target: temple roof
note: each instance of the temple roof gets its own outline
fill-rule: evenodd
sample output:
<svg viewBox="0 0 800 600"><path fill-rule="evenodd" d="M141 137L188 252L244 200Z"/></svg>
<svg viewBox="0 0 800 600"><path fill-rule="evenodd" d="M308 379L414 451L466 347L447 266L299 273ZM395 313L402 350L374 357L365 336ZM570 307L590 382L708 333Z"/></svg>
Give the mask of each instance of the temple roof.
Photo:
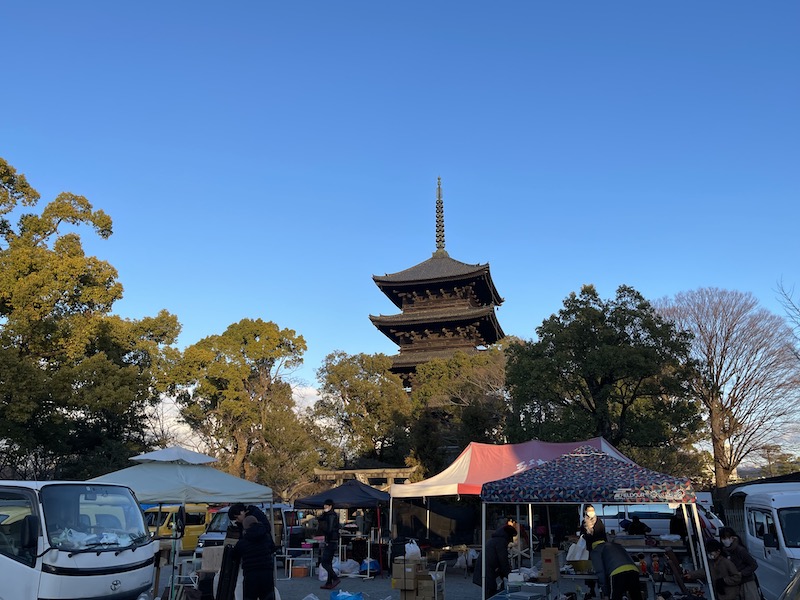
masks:
<svg viewBox="0 0 800 600"><path fill-rule="evenodd" d="M488 264L467 264L451 258L445 254L434 253L432 257L416 265L402 271L381 276L373 276L373 280L398 308L402 306L401 299L397 296L397 291L415 287L427 287L433 284L446 282L453 283L470 279L476 279L482 289L476 290L479 294L483 295L487 303L502 304L503 300L499 295L492 280Z"/></svg>
<svg viewBox="0 0 800 600"><path fill-rule="evenodd" d="M417 329L426 324L437 325L452 323L461 324L478 321L485 343L490 344L502 339L505 335L497 320L493 305L483 307L463 307L428 310L417 313L404 313L393 315L369 316L372 323L391 340L400 345L397 333Z"/></svg>

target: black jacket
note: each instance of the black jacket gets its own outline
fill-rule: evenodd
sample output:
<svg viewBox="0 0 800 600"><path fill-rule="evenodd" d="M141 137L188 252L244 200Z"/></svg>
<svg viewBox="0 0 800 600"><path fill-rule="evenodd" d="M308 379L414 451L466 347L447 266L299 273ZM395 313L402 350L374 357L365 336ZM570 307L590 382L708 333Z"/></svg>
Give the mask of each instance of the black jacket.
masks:
<svg viewBox="0 0 800 600"><path fill-rule="evenodd" d="M324 513L318 519L320 533L325 536L325 542L330 544L339 541L340 537L340 527L338 515L333 509Z"/></svg>
<svg viewBox="0 0 800 600"><path fill-rule="evenodd" d="M233 556L241 559L241 566L243 573L272 569L272 554L274 550L274 546L271 535L265 526L260 522L253 525L243 533L241 537L233 548Z"/></svg>
<svg viewBox="0 0 800 600"><path fill-rule="evenodd" d="M508 551L508 547L516 534L516 530L513 526L505 525L496 530L486 544L486 566L488 576L505 577L511 572L511 566Z"/></svg>

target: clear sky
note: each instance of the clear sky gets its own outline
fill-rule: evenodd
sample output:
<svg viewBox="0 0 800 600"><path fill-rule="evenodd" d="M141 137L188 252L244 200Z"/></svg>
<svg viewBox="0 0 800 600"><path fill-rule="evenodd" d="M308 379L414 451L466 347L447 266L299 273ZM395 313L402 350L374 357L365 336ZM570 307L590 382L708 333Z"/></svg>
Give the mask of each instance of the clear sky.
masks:
<svg viewBox="0 0 800 600"><path fill-rule="evenodd" d="M116 266L126 294L114 311L131 319L156 314L162 307L176 314L182 325L181 348L246 317L267 319L302 334L307 342L306 365L296 374L310 386L325 355L332 351L394 353L396 347L372 326L367 315L397 313L370 277L402 270L429 258L435 249L435 178L443 177L446 247L451 257L467 263L487 263L504 301L497 314L504 332L528 339L569 293L590 282L608 299L620 284L632 285L651 300L707 285L751 292L769 309L782 313L775 289L779 281L800 288L797 229L800 211L800 2L762 2L355 1L9 1L3 2L0 153L49 200L62 190L84 195L114 219L114 235L105 242L84 231L86 249Z"/></svg>

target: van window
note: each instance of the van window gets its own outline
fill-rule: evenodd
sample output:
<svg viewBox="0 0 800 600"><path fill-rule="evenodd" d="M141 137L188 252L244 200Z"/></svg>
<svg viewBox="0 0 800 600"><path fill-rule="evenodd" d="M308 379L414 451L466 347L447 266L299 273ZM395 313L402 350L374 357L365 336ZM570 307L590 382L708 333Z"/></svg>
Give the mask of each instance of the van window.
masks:
<svg viewBox="0 0 800 600"><path fill-rule="evenodd" d="M778 509L778 517L784 537L784 542L787 547L796 548L800 547L800 508L796 507Z"/></svg>
<svg viewBox="0 0 800 600"><path fill-rule="evenodd" d="M763 541L765 533L775 535L775 525L771 513L759 510L751 510L751 521L752 525L751 532L755 537Z"/></svg>
<svg viewBox="0 0 800 600"><path fill-rule="evenodd" d="M34 514L32 501L28 494L19 491L9 490L1 490L0 495L0 553L26 565L33 566L35 551L22 548L22 529L25 516Z"/></svg>

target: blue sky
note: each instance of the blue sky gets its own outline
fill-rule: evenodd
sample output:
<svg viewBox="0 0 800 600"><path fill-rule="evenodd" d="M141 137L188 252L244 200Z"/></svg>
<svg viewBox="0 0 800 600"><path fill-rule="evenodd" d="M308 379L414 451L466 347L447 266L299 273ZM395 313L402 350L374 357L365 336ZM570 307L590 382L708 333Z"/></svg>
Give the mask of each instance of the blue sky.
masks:
<svg viewBox="0 0 800 600"><path fill-rule="evenodd" d="M315 386L315 372L330 351L394 353L395 348L370 322L367 315L396 313L370 276L399 271L427 259L435 249L435 178L443 179L447 251L466 263L490 263L496 286L505 300L497 315L506 333L526 338L580 286L592 282L606 298L621 284L632 285L652 300L706 285L752 292L768 309L782 313L775 291L779 281L799 287L797 230L800 183L800 4L793 2L476 2L472 1L210 2L26 2L13 0L3 3L4 85L0 100L0 153L49 200L62 190L82 194L113 217L115 234L105 242L84 231L85 248L117 267L126 294L114 311L135 319L166 309L179 316L182 348L245 317L270 320L303 334L309 346L299 380Z"/></svg>

